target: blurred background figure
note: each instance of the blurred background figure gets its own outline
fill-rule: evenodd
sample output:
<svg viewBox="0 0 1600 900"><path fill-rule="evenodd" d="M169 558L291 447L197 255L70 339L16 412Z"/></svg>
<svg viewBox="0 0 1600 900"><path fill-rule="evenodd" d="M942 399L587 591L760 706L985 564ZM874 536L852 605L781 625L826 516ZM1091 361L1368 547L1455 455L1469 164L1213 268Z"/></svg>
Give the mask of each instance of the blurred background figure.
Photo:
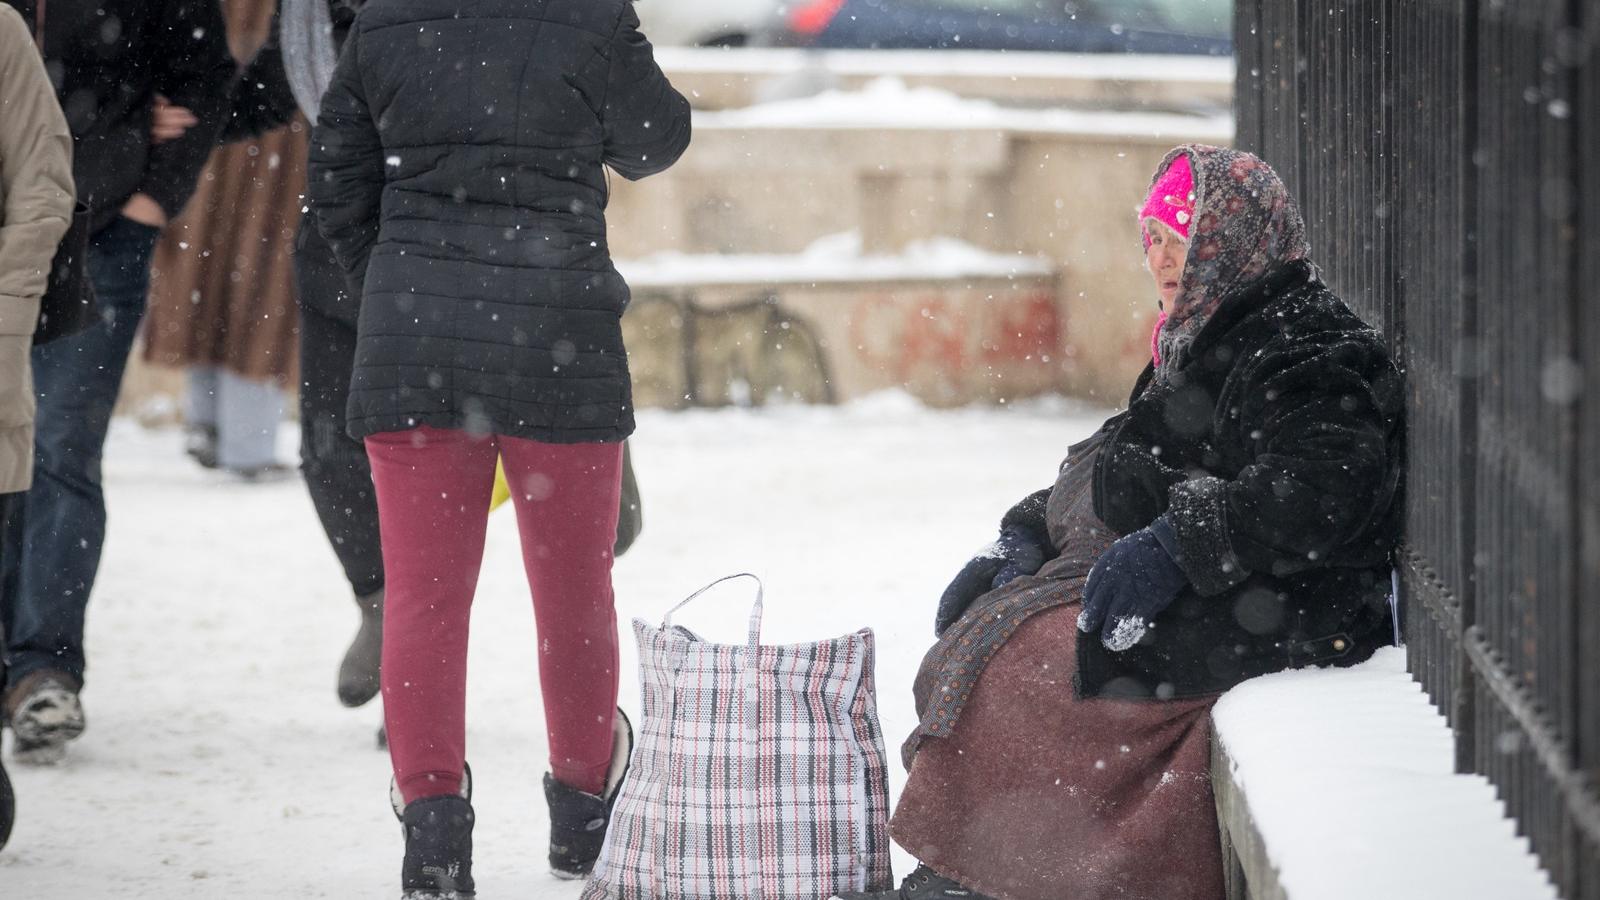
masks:
<svg viewBox="0 0 1600 900"><path fill-rule="evenodd" d="M0 521L4 520L11 505L32 481L34 400L29 351L57 245L69 224L75 197L71 163L72 143L69 131L26 23L13 9L0 4ZM8 842L15 817L15 797L4 767L0 762L0 848Z"/></svg>
<svg viewBox="0 0 1600 900"><path fill-rule="evenodd" d="M188 368L183 408L188 452L200 465L254 480L290 472L277 458L277 433L284 414L285 393L296 375L296 326L292 247L304 184L305 126L274 56L268 54L261 66L240 80L231 115L222 135L225 145L212 154L193 201L156 247L144 358L159 365ZM230 53L241 66L258 57L273 33L275 0L228 3L225 10Z"/></svg>
<svg viewBox="0 0 1600 900"><path fill-rule="evenodd" d="M2 562L5 587L0 603L9 672L3 709L15 733L17 758L43 762L57 761L86 725L79 697L85 670L83 643L85 610L99 567L107 522L101 479L101 455L134 338L145 311L152 249L163 227L184 208L225 117L236 72L223 39L223 23L214 0L10 0L34 26L75 142L73 168L78 196L90 207L91 238L87 261L101 315L87 330L32 350L37 408L35 480L7 523Z"/></svg>

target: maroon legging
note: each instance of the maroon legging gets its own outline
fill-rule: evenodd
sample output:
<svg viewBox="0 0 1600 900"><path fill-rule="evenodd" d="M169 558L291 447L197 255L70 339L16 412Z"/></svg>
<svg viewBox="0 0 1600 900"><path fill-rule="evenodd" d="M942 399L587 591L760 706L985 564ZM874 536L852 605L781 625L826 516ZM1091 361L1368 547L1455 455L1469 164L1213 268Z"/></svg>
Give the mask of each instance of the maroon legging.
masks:
<svg viewBox="0 0 1600 900"><path fill-rule="evenodd" d="M469 618L482 558L497 455L503 461L512 493L540 639L538 656L552 773L560 781L594 794L602 790L611 751L613 714L618 690L618 641L610 570L620 500L621 443L554 444L424 427L369 436L366 440L377 495L386 584L384 636L381 671L387 733L396 781L406 801L459 791L465 756L465 692Z"/></svg>

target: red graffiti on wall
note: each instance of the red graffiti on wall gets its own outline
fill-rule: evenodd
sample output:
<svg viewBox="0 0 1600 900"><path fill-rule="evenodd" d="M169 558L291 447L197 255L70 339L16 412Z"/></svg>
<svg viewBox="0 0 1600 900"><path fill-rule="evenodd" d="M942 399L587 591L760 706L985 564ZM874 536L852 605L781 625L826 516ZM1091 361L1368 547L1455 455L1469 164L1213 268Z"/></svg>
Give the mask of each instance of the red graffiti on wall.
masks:
<svg viewBox="0 0 1600 900"><path fill-rule="evenodd" d="M999 369L1015 366L1037 366L1062 353L1063 327L1056 303L1048 292L1016 296L955 298L933 295L918 299L880 295L863 299L851 321L851 337L863 361L903 381L914 373L932 370L951 375L966 375L976 368Z"/></svg>
<svg viewBox="0 0 1600 900"><path fill-rule="evenodd" d="M989 365L1035 362L1058 355L1063 345L1063 336L1059 313L1053 298L1040 292L1015 301L994 304L994 328L990 331L991 339L985 341L983 361Z"/></svg>

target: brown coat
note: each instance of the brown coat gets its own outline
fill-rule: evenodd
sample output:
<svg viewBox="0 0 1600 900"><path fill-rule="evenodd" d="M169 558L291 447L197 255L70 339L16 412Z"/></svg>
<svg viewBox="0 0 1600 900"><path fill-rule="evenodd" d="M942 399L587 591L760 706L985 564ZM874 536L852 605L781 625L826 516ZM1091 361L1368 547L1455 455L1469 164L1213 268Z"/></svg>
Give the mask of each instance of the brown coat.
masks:
<svg viewBox="0 0 1600 900"><path fill-rule="evenodd" d="M145 332L147 360L163 366L218 365L251 379L288 381L296 376L296 311L292 252L302 204L308 126L300 118L259 138L219 147L202 173L196 193L181 216L167 228L153 258L149 315ZM275 0L224 4L231 49L238 60L249 60L268 37Z"/></svg>
<svg viewBox="0 0 1600 900"><path fill-rule="evenodd" d="M71 172L72 138L24 19L8 6L0 3L0 494L26 490L31 483L34 407L29 352L51 261L71 216L76 194Z"/></svg>

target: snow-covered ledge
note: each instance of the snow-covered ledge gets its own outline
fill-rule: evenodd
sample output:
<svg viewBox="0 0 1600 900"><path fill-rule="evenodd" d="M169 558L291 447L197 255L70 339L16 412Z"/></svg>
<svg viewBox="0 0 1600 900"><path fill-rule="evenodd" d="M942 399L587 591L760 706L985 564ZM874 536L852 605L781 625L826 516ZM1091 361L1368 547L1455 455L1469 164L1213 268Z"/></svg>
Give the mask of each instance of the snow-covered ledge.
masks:
<svg viewBox="0 0 1600 900"><path fill-rule="evenodd" d="M1556 900L1557 894L1485 777L1455 774L1453 740L1447 724L1406 671L1404 650L1387 647L1366 663L1352 668L1297 670L1250 680L1226 694L1214 709L1216 733L1213 773L1229 878L1229 900L1414 900L1439 896L1459 900Z"/></svg>

